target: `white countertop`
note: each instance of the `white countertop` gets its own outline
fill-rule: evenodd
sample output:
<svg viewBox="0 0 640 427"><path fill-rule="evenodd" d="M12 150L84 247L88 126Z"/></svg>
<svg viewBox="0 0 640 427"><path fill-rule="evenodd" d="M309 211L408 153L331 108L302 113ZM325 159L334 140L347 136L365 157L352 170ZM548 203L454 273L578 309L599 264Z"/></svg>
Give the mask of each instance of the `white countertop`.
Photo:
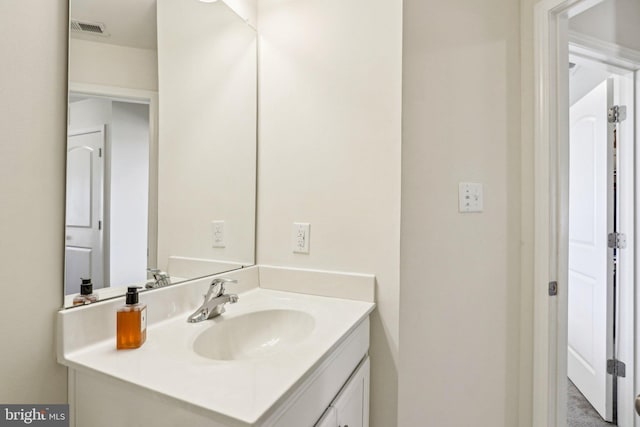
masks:
<svg viewBox="0 0 640 427"><path fill-rule="evenodd" d="M375 303L256 288L241 294L239 303L226 305L227 312L217 318L193 324L186 321L188 312L154 324L148 328L146 344L135 350L115 350L115 337L63 354L60 362L77 370L87 370L107 375L249 424L254 424L332 351L375 307ZM193 343L201 332L242 314L271 309L299 310L312 315L315 321L314 328L308 336L289 350L249 360L219 361L201 357L192 350ZM154 311L150 305L148 311Z"/></svg>

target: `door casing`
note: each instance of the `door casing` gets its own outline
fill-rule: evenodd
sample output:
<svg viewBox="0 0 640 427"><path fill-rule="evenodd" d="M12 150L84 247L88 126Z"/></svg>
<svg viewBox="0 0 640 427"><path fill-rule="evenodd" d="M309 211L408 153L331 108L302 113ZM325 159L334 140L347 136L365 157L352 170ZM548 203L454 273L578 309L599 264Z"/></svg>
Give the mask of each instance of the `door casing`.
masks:
<svg viewBox="0 0 640 427"><path fill-rule="evenodd" d="M534 65L535 81L534 156L534 291L533 412L533 426L562 427L566 425L566 353L567 337L568 227L568 69L569 18L601 2L603 0L543 0L536 5L534 12ZM618 408L619 414L632 414L632 401L621 396L633 395L633 379L622 386L627 388L621 395ZM634 341L633 331L625 330L623 338L625 351L633 351ZM552 280L559 284L557 296L550 297L548 285ZM639 295L632 295L624 300L629 314L629 303L633 319L633 302ZM627 364L627 378L634 379L633 362ZM636 263L633 251L628 251L631 265ZM627 160L636 161L637 152ZM635 223L631 220L631 233Z"/></svg>

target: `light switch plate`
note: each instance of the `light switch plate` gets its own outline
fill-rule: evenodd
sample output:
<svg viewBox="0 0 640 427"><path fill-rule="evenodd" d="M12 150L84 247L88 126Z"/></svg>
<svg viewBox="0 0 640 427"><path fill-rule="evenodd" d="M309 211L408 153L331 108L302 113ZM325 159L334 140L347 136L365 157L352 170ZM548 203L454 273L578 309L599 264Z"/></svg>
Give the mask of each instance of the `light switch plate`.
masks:
<svg viewBox="0 0 640 427"><path fill-rule="evenodd" d="M292 231L292 249L294 253L299 253L308 254L310 250L310 223L294 223Z"/></svg>
<svg viewBox="0 0 640 427"><path fill-rule="evenodd" d="M459 212L464 213L483 212L483 184L479 183L470 183L459 183Z"/></svg>

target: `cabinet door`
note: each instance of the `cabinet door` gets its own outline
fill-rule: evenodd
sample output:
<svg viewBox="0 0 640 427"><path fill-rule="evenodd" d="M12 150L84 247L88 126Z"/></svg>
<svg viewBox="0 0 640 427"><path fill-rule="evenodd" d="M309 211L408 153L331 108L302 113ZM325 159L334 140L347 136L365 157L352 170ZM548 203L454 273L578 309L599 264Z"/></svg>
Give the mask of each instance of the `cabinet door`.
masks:
<svg viewBox="0 0 640 427"><path fill-rule="evenodd" d="M326 411L321 419L315 425L315 427L336 427L337 425L336 415L336 411L334 407L330 406Z"/></svg>
<svg viewBox="0 0 640 427"><path fill-rule="evenodd" d="M338 427L369 427L368 415L369 411L369 379L370 367L369 358L367 357L340 393L332 405L336 411Z"/></svg>

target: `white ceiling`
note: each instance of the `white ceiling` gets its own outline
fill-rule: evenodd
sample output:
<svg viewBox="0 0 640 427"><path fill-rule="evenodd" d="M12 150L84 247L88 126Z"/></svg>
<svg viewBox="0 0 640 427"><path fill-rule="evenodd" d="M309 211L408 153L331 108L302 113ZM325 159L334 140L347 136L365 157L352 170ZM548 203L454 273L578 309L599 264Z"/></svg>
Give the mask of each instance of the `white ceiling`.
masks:
<svg viewBox="0 0 640 427"><path fill-rule="evenodd" d="M156 0L70 0L70 18L82 21L97 22L105 24L109 37L95 36L70 32L72 37L99 42L146 49L157 50L156 11Z"/></svg>
<svg viewBox="0 0 640 427"><path fill-rule="evenodd" d="M569 26L571 31L584 34L606 42L614 43L624 47L640 51L640 0L605 0L597 5L570 19ZM575 55L570 60L577 64L570 70L570 100L571 104L577 101L611 75L611 71L601 64L594 63Z"/></svg>
<svg viewBox="0 0 640 427"><path fill-rule="evenodd" d="M601 3L572 18L569 23L571 30L588 35L604 41L615 43L628 48L640 51L640 0L606 0Z"/></svg>

